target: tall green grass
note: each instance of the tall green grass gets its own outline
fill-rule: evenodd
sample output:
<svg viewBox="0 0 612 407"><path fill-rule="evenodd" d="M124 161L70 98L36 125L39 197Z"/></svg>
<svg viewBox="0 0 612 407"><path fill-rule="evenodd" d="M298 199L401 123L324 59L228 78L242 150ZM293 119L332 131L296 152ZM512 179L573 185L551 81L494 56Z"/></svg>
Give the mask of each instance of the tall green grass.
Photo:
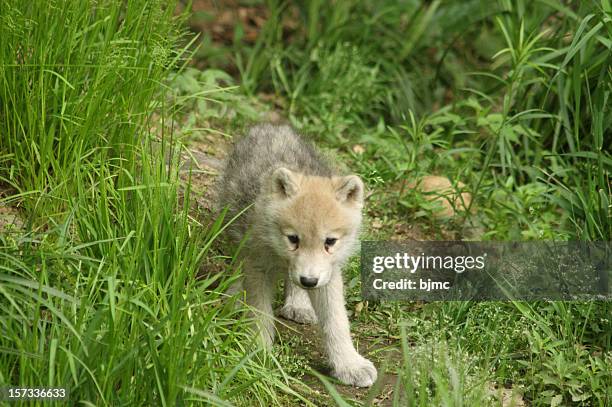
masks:
<svg viewBox="0 0 612 407"><path fill-rule="evenodd" d="M0 384L24 387L56 386L70 389L69 404L93 405L180 405L191 404L244 405L277 403L281 393L295 394L281 369L271 369L275 360L260 352L245 331L245 316L223 292L233 272L196 279L203 257L215 257L210 246L222 231L220 219L205 227L190 214L190 186L179 178L177 157L180 147L171 128L173 104L163 83L178 72L188 56L179 45L183 38L182 17L174 17L174 4L163 1L29 1L0 1L0 182L4 191L0 204L17 207L26 227L0 233Z"/></svg>
<svg viewBox="0 0 612 407"><path fill-rule="evenodd" d="M86 2L29 2L25 3L2 1L1 85L2 93L2 136L0 147L9 160L2 173L4 179L19 189L39 193L39 200L26 202L28 211L38 215L52 213L65 206L67 196L74 195L76 183L65 182L81 171L82 166L96 160L121 159L131 163L136 157L136 148L143 139L142 130L149 117L160 81L171 66L179 63L180 56L172 50L180 34L171 14L171 8L159 2L137 3L101 2L94 7Z"/></svg>

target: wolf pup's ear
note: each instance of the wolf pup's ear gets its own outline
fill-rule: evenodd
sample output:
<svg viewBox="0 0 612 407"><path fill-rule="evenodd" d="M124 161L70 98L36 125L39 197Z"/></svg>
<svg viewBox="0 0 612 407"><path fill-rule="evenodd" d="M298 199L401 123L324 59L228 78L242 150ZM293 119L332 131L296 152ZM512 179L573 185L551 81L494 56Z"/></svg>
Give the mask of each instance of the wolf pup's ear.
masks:
<svg viewBox="0 0 612 407"><path fill-rule="evenodd" d="M299 187L296 178L295 174L289 170L281 167L272 172L269 182L269 192L278 194L284 197L288 198L293 196L298 193Z"/></svg>
<svg viewBox="0 0 612 407"><path fill-rule="evenodd" d="M360 206L363 204L364 190L364 184L358 176L354 175L342 177L337 178L335 184L337 185L336 190L336 197L341 202Z"/></svg>

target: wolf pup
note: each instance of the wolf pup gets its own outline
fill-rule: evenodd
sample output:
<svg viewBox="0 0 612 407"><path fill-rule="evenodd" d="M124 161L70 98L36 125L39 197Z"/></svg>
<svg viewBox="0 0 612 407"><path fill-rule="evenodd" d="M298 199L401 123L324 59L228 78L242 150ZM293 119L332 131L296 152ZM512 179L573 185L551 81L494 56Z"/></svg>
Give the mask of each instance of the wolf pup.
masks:
<svg viewBox="0 0 612 407"><path fill-rule="evenodd" d="M350 327L345 307L341 269L357 246L364 195L364 186L359 177L354 175L342 176L336 174L329 163L321 157L313 147L298 136L290 127L265 124L251 128L248 134L237 142L229 156L219 186L218 206L227 207L230 218L249 207L230 227L230 235L236 243L246 237L246 242L242 250L244 258L244 277L242 283L247 303L256 309L256 328L266 346L271 346L275 334L272 304L278 275L285 275L285 303L279 312L282 316L300 323L318 323L333 375L343 383L361 387L371 386L376 379L377 371L373 364L358 353L351 341Z"/></svg>

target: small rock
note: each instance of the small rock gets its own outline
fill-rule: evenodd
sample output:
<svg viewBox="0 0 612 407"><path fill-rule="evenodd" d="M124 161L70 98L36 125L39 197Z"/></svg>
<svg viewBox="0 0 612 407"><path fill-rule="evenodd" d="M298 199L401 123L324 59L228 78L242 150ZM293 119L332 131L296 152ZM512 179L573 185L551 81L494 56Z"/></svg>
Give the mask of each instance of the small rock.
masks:
<svg viewBox="0 0 612 407"><path fill-rule="evenodd" d="M440 209L433 214L437 218L449 218L454 216L457 211L464 211L471 206L472 195L468 192L462 192L466 185L459 181L456 184L457 189L454 188L453 184L448 178L440 176L429 175L423 177L418 182L407 184L411 188L415 188L419 191L428 195L430 201L437 201L440 205Z"/></svg>
<svg viewBox="0 0 612 407"><path fill-rule="evenodd" d="M373 229L381 229L383 226L383 224L379 218L374 218L371 225Z"/></svg>
<svg viewBox="0 0 612 407"><path fill-rule="evenodd" d="M366 151L364 147L362 145L358 144L357 144L352 147L352 151L356 154L361 155Z"/></svg>

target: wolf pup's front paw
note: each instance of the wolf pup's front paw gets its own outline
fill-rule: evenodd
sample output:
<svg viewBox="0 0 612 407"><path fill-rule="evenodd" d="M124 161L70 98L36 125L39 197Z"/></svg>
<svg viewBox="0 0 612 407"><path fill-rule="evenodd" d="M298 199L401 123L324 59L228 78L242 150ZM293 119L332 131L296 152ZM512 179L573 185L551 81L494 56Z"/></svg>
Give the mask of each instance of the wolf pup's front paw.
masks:
<svg viewBox="0 0 612 407"><path fill-rule="evenodd" d="M294 321L301 324L317 324L317 319L316 314L312 308L306 308L296 307L292 305L285 305L280 309L279 314L285 319Z"/></svg>
<svg viewBox="0 0 612 407"><path fill-rule="evenodd" d="M377 380L377 370L372 362L358 355L358 358L335 369L332 373L332 375L345 384L360 387L369 387Z"/></svg>

